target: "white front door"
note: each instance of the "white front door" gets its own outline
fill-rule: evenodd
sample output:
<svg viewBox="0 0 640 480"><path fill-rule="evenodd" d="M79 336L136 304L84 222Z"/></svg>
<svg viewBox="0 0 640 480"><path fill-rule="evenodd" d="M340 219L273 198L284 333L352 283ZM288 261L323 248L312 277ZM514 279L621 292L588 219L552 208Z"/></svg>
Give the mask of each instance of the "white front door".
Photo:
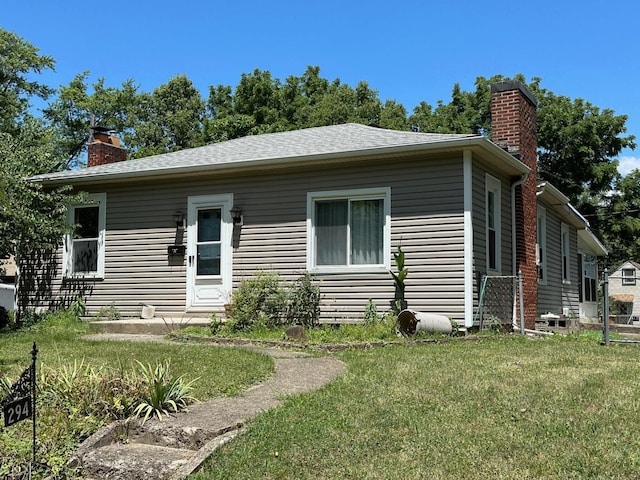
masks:
<svg viewBox="0 0 640 480"><path fill-rule="evenodd" d="M232 280L232 244L233 224L230 211L233 205L233 194L222 194L219 195L192 196L188 198L187 235L187 309L192 311L199 310L210 310L220 308L227 302L231 292Z"/></svg>

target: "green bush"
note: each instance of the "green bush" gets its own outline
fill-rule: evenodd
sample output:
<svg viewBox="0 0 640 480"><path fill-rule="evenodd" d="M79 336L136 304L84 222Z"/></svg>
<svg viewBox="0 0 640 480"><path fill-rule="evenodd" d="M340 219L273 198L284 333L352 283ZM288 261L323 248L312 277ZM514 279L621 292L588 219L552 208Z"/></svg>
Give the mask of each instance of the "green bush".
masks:
<svg viewBox="0 0 640 480"><path fill-rule="evenodd" d="M297 279L291 287L289 291L287 306L287 315L286 313L287 324L299 324L307 328L312 328L318 325L320 314L320 289L318 285L313 284L313 277L308 273L306 273Z"/></svg>
<svg viewBox="0 0 640 480"><path fill-rule="evenodd" d="M248 332L266 328L270 329L295 324L300 324L306 327L312 327L318 324L320 312L319 304L320 300L320 290L318 286L313 284L313 278L307 273L300 277L288 287L281 282L278 274L273 272L258 272L254 277L243 280L233 293L231 306L232 316L226 323L225 327L233 332L243 331ZM211 327L214 334L222 328L221 322L213 321Z"/></svg>
<svg viewBox="0 0 640 480"><path fill-rule="evenodd" d="M232 295L232 318L228 323L230 328L235 331L250 331L259 326L274 327L282 324L286 303L286 292L279 284L279 277L277 273L257 272L254 277L243 280Z"/></svg>

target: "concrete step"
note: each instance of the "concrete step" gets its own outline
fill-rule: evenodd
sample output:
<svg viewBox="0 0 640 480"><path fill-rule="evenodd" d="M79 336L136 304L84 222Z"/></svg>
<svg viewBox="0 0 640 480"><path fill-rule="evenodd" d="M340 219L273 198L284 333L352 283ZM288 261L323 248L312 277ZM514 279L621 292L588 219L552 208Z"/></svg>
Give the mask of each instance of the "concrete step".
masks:
<svg viewBox="0 0 640 480"><path fill-rule="evenodd" d="M195 426L177 425L160 421L150 421L143 426L139 426L128 433L128 441L132 444L144 444L183 449L197 450L201 448L209 441L227 432L236 426L227 427L220 429L207 429Z"/></svg>
<svg viewBox="0 0 640 480"><path fill-rule="evenodd" d="M204 318L197 317L185 319L179 318L174 319L170 318L163 318L141 319L136 318L119 320L89 321L90 326L102 333L131 334L165 335L173 331L185 328L189 326L208 327L210 323L210 318Z"/></svg>
<svg viewBox="0 0 640 480"><path fill-rule="evenodd" d="M168 477L191 459L197 453L192 450L166 447L162 446L133 443L127 444L117 443L98 448L87 453L82 460L82 472L85 478L119 480L160 480Z"/></svg>

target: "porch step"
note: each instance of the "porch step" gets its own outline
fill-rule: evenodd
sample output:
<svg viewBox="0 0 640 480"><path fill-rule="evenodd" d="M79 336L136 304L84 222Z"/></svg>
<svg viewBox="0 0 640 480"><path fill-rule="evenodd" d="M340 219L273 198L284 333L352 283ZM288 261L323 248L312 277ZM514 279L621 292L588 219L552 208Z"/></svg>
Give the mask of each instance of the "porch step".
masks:
<svg viewBox="0 0 640 480"><path fill-rule="evenodd" d="M153 480L166 478L186 463L197 453L193 450L167 447L163 446L135 443L123 444L117 443L100 447L86 454L82 460L82 471L85 478L123 480Z"/></svg>
<svg viewBox="0 0 640 480"><path fill-rule="evenodd" d="M90 326L102 333L127 334L166 335L172 331L182 329L191 326L207 327L210 323L210 318L195 317L186 319L182 318L163 318L141 319L135 318L118 320L92 321L88 322Z"/></svg>

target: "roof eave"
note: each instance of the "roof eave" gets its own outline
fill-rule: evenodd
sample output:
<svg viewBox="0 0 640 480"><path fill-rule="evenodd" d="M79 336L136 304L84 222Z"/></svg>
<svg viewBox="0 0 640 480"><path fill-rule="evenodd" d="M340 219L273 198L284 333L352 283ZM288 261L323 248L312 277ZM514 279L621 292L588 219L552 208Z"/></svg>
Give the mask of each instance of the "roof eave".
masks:
<svg viewBox="0 0 640 480"><path fill-rule="evenodd" d="M39 176L31 177L30 180L47 186L93 184L97 182L106 183L128 181L145 178L154 178L168 176L187 176L196 174L206 171L238 171L252 169L259 169L280 168L286 166L330 163L347 159L360 159L377 157L386 155L393 156L402 156L425 152L430 153L463 150L467 148L478 151L483 151L498 160L509 174L514 175L528 173L530 169L517 159L484 137L476 136L421 144L416 144L386 147L378 147L349 151L343 151L310 155L247 160L245 161L214 164L193 165L184 167L174 167L158 168L151 170L120 172L100 172L95 174L87 173L85 169L78 176L65 176L50 178Z"/></svg>

